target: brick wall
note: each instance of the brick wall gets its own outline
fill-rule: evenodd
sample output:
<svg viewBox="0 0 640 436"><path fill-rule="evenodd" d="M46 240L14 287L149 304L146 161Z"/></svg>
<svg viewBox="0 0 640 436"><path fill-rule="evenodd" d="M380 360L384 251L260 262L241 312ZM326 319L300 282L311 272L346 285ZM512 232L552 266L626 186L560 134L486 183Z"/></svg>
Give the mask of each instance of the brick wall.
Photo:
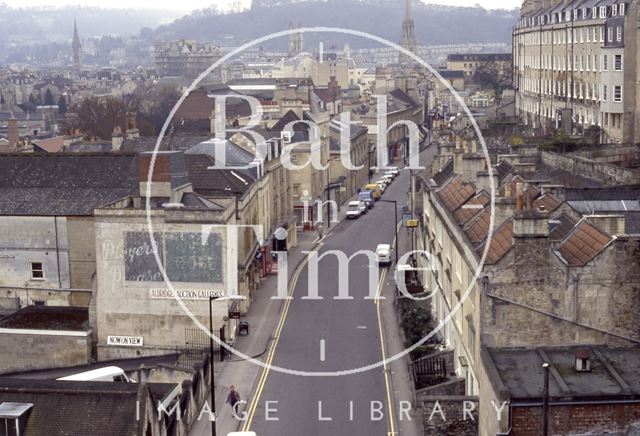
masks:
<svg viewBox="0 0 640 436"><path fill-rule="evenodd" d="M612 433L626 431L631 424L640 420L640 402L624 404L580 405L550 406L549 434L556 435L583 434L601 434L606 431ZM513 407L512 412L512 436L539 436L542 432L542 407Z"/></svg>

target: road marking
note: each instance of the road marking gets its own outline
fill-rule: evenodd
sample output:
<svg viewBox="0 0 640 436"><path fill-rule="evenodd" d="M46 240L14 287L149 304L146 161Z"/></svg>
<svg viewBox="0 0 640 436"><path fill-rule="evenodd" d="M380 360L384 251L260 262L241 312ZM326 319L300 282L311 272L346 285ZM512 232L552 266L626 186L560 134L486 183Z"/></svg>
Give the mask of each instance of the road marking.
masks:
<svg viewBox="0 0 640 436"><path fill-rule="evenodd" d="M325 361L325 347L326 343L324 339L320 340L320 361L323 362Z"/></svg>
<svg viewBox="0 0 640 436"><path fill-rule="evenodd" d="M243 431L249 431L251 425L262 393L275 355L275 351L281 335L288 312L292 298L288 298L285 303L279 322L274 333L274 339L271 345L260 379L256 388L256 392L251 401L251 403L248 409L247 418L243 426ZM308 261L308 256L306 256L296 271L289 289L288 297L292 297L294 291L300 276L300 275Z"/></svg>
<svg viewBox="0 0 640 436"><path fill-rule="evenodd" d="M365 330L367 329L367 326L357 326L356 328L358 329Z"/></svg>

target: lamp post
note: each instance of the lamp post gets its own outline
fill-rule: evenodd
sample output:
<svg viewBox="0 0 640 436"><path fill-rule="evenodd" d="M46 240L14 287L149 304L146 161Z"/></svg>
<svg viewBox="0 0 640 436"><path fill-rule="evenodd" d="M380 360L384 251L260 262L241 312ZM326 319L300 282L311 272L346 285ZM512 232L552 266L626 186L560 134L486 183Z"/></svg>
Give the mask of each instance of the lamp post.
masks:
<svg viewBox="0 0 640 436"><path fill-rule="evenodd" d="M210 329L209 342L209 349L210 353L209 357L210 361L210 379L211 403L211 408L214 418L211 425L211 435L216 436L216 423L217 417L216 413L215 396L214 362L213 351L214 351L213 340L213 326L212 305L213 301L218 299L221 297L213 296L209 296L209 324Z"/></svg>
<svg viewBox="0 0 640 436"><path fill-rule="evenodd" d="M388 200L380 199L377 201L381 202L390 203L394 204L394 214L395 218L394 225L394 229L396 245L395 252L395 260L396 266L397 268L398 260L398 243L399 245L398 236L398 230L397 223L398 225L397 205L397 201L395 200Z"/></svg>

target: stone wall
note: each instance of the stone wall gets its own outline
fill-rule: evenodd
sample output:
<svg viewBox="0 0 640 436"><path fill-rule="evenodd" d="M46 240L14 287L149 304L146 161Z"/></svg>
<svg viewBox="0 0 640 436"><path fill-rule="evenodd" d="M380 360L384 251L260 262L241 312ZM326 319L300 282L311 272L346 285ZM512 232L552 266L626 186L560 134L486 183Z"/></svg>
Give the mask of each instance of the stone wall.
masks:
<svg viewBox="0 0 640 436"><path fill-rule="evenodd" d="M69 251L69 264L70 286L75 289L92 289L92 278L96 271L95 229L93 217L68 217L66 220L67 224L67 228Z"/></svg>
<svg viewBox="0 0 640 436"><path fill-rule="evenodd" d="M438 396L434 397L425 397L422 402L422 406L424 430L424 435L445 435L468 436L476 436L478 433L478 398L466 396Z"/></svg>
<svg viewBox="0 0 640 436"><path fill-rule="evenodd" d="M0 328L0 373L6 373L39 369L75 366L89 364L91 357L91 331L64 331L32 330Z"/></svg>
<svg viewBox="0 0 640 436"><path fill-rule="evenodd" d="M581 157L566 156L551 152L541 152L540 156L542 163L556 169L561 169L577 175L602 182L608 184L616 185L635 184L640 183L640 170L623 168L615 165L599 162Z"/></svg>
<svg viewBox="0 0 640 436"><path fill-rule="evenodd" d="M492 347L533 346L558 346L578 343L593 344L630 345L626 337L640 340L640 316L635 308L640 300L640 242L637 238L619 237L585 267L571 267L564 264L553 251L556 247L545 238L516 238L515 246L488 275L489 280L484 298L486 303L483 313L483 344Z"/></svg>

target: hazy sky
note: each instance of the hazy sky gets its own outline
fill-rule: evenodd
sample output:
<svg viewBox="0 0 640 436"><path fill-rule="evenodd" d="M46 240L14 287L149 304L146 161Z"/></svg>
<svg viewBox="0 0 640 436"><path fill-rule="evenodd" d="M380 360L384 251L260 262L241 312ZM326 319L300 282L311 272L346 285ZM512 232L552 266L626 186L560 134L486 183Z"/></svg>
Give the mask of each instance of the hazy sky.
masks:
<svg viewBox="0 0 640 436"><path fill-rule="evenodd" d="M5 0L1 2L14 7L24 7L45 5L52 6L72 5L81 4L85 6L96 6L120 8L135 7L140 7L186 11L204 8L214 4L221 9L230 9L235 4L239 4L245 6L249 4L251 0L182 0L178 1L172 0L110 0L106 2L103 0L62 0ZM521 0L429 0L425 3L431 3L447 5L466 6L472 6L476 4L488 9L505 8L513 8L521 6Z"/></svg>

